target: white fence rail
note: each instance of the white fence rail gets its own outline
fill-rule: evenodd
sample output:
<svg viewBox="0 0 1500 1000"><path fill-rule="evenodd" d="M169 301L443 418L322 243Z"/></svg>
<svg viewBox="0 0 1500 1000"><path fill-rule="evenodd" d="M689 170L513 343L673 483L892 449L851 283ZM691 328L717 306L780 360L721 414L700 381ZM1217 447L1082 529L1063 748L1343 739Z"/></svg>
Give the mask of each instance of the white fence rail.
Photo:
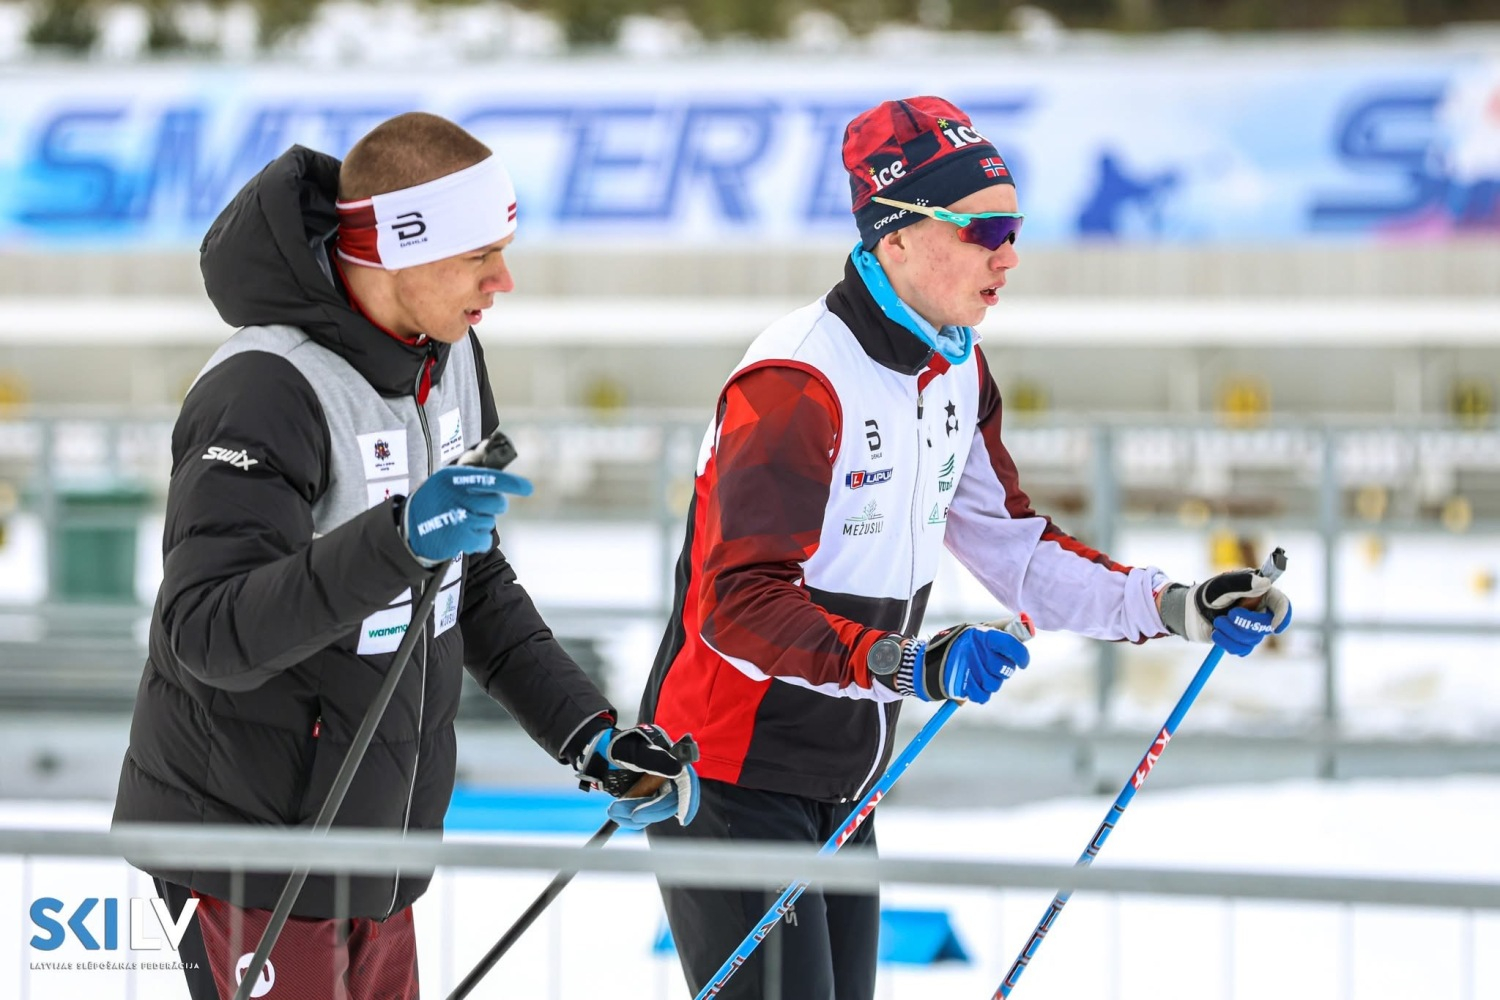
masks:
<svg viewBox="0 0 1500 1000"><path fill-rule="evenodd" d="M601 851L556 842L480 842L343 831L316 838L299 831L126 827L110 832L69 829L0 829L0 877L17 888L22 918L17 969L0 956L0 989L22 999L177 998L186 993L168 950L83 949L76 939L50 950L39 949L26 910L39 898L52 898L70 914L85 897L99 902L86 921L98 931L104 898L153 895L148 882L114 858L240 870L278 870L295 863L344 874L436 869L432 892L418 904L419 948L426 996L444 996L557 870L585 872L487 978L474 997L687 996L672 953L654 947L663 925L650 874L678 883L777 888L797 876L853 892L884 884L884 902L939 914L968 961L882 963L879 996L982 996L995 987L1056 888L1079 890L1017 991L1023 997L1191 997L1195 1000L1238 1000L1272 993L1283 1000L1358 1000L1418 996L1426 1000L1479 1000L1500 991L1500 882L1107 866L1087 868L956 857L813 856L811 848L689 845L645 851L638 838L620 838ZM122 921L133 908L121 897L115 907Z"/></svg>

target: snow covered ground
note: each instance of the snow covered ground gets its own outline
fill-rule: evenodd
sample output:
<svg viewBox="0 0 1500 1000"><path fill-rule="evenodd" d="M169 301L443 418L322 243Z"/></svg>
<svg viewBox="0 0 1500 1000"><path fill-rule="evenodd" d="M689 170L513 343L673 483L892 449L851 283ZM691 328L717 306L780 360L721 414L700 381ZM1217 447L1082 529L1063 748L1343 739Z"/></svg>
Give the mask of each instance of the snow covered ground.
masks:
<svg viewBox="0 0 1500 1000"><path fill-rule="evenodd" d="M1500 995L1500 914L1393 908L1107 896L1075 895L1016 991L1019 997L1214 1000L1272 997L1282 1000L1473 1000ZM1495 882L1500 879L1500 859L1485 847L1500 815L1500 778L1457 776L1443 780L1281 784L1184 791L1141 791L1097 863L1312 873L1408 876ZM686 997L675 958L652 954L663 919L653 883L635 876L580 875L472 996L480 998ZM72 942L46 954L30 948L29 901L44 894L64 899L150 895L149 882L119 861L0 860L0 895L21 904L0 908L0 939L18 943L0 950L0 994L26 1000L173 1000L187 996L178 972L67 971L31 969L31 962L100 959ZM877 815L883 855L1072 862L1109 807L1107 797L1053 801L1000 811L885 809ZM1047 905L1049 893L976 891L898 886L884 890L884 907L944 910L971 963L882 966L878 997L989 997ZM464 871L443 871L417 909L425 996L444 996L549 880L549 876ZM106 803L0 805L0 826L105 826ZM117 961L162 960L171 952L112 953ZM643 837L619 835L608 850L642 849Z"/></svg>
<svg viewBox="0 0 1500 1000"><path fill-rule="evenodd" d="M1018 989L1019 997L1329 1000L1473 1000L1500 995L1500 913L1076 896ZM1146 787L1103 852L1100 863L1500 880L1500 862L1486 844L1500 814L1500 777L1455 776L1421 781L1303 782L1189 790ZM675 960L651 953L661 922L660 904L649 880L586 875L576 881L473 996L547 998L686 996ZM517 519L504 524L507 552L548 616L579 624L596 608L640 611L640 619L598 628L616 699L631 704L660 638L655 616L667 555L659 531L651 525L549 523ZM1366 735L1493 739L1500 726L1500 683L1494 638L1349 633L1338 644L1340 707L1346 732ZM178 972L34 970L32 962L91 958L73 942L45 955L30 946L29 901L46 894L62 899L150 896L149 882L118 861L0 860L0 943L0 996L89 1000L185 997ZM1381 550L1352 535L1337 552L1339 611L1372 620L1495 621L1500 597L1479 583L1500 569L1500 538L1392 537ZM925 811L893 802L881 808L880 839L885 855L1028 859L1071 864L1106 811L1108 799L1069 799L995 811ZM1049 894L893 887L884 894L887 907L938 908L948 913L971 964L882 968L880 997L989 996L1044 909ZM1278 647L1220 667L1183 729L1273 733L1301 729L1318 717L1323 680L1315 634L1295 625ZM418 909L427 996L443 996L548 881L547 875L443 872ZM1013 726L1096 725L1093 645L1067 635L1041 635L1033 644L1033 665L984 710L963 711L954 728L1000 722ZM1201 659L1204 650L1166 640L1120 650L1122 671L1107 722L1140 733L1142 751ZM1202 534L1127 531L1111 553L1125 562L1153 563L1186 580L1211 571ZM39 524L17 515L0 554L0 605L39 600L44 556ZM1293 562L1283 582L1303 623L1322 615L1323 559L1315 536L1294 534L1262 541L1287 547ZM998 608L950 559L936 582L928 626L994 614ZM108 804L0 803L0 825L106 825ZM158 523L143 524L138 591L149 600L159 578ZM609 927L607 975L601 972L601 926ZM609 849L640 849L642 838L621 836ZM169 953L117 954L120 961L158 959ZM921 761L906 782L921 781Z"/></svg>

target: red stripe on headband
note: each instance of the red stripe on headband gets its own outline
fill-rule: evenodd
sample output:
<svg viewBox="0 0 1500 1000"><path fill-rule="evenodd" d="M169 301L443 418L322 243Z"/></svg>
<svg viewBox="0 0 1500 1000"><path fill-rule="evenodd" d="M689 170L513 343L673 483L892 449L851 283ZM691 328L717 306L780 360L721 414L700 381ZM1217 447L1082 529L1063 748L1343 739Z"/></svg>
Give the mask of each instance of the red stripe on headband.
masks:
<svg viewBox="0 0 1500 1000"><path fill-rule="evenodd" d="M517 213L517 202L511 202L508 208L508 212L507 221L515 221Z"/></svg>
<svg viewBox="0 0 1500 1000"><path fill-rule="evenodd" d="M337 242L338 249L351 258L381 266L378 242L378 224L374 204L369 200L346 207L342 205L337 208L339 219Z"/></svg>

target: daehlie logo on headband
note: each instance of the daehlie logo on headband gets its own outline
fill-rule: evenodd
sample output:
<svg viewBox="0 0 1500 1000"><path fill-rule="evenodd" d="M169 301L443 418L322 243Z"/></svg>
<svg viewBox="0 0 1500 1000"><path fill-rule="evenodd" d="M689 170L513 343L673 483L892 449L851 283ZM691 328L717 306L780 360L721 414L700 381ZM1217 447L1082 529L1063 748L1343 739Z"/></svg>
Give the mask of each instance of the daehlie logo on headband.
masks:
<svg viewBox="0 0 1500 1000"><path fill-rule="evenodd" d="M427 226L420 211L414 211L398 215L390 227L395 233L400 246L405 247L415 242L426 242Z"/></svg>
<svg viewBox="0 0 1500 1000"><path fill-rule="evenodd" d="M479 163L428 182L363 199L337 202L339 221L337 249L341 259L362 265L392 270L420 265L494 246L514 234L516 227L516 196L512 180L497 158L491 155Z"/></svg>

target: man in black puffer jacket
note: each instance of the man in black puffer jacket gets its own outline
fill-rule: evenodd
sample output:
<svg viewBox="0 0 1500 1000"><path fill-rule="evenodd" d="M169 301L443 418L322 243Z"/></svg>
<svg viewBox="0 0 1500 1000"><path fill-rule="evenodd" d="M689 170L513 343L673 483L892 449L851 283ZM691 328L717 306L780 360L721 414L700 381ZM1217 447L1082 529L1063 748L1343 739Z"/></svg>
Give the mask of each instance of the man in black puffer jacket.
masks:
<svg viewBox="0 0 1500 1000"><path fill-rule="evenodd" d="M463 129L437 116L413 113L384 122L353 147L345 162L296 146L268 166L227 205L203 241L201 264L208 293L224 320L241 329L214 355L188 394L173 433L173 463L164 534L164 570L116 802L115 821L291 827L311 825L409 626L424 629L334 824L396 831L441 829L455 777L454 723L463 665L547 753L598 785L612 767L671 777L652 800L618 800L609 814L629 826L671 817L686 824L696 808L696 776L667 750L671 741L655 726L617 731L613 707L555 640L494 541L494 517L530 485L512 474L449 465L495 429L498 418L473 324L513 282L503 256L515 232L515 191L499 159ZM416 997L416 958L410 906L428 887L427 872L353 878L342 900L331 877L311 876L271 957L274 975L300 998ZM175 915L197 897L196 920L182 951L203 967L187 973L195 1000L232 994L242 954L252 951L287 876L147 866ZM412 605L436 567L449 567L431 617L411 626Z"/></svg>

